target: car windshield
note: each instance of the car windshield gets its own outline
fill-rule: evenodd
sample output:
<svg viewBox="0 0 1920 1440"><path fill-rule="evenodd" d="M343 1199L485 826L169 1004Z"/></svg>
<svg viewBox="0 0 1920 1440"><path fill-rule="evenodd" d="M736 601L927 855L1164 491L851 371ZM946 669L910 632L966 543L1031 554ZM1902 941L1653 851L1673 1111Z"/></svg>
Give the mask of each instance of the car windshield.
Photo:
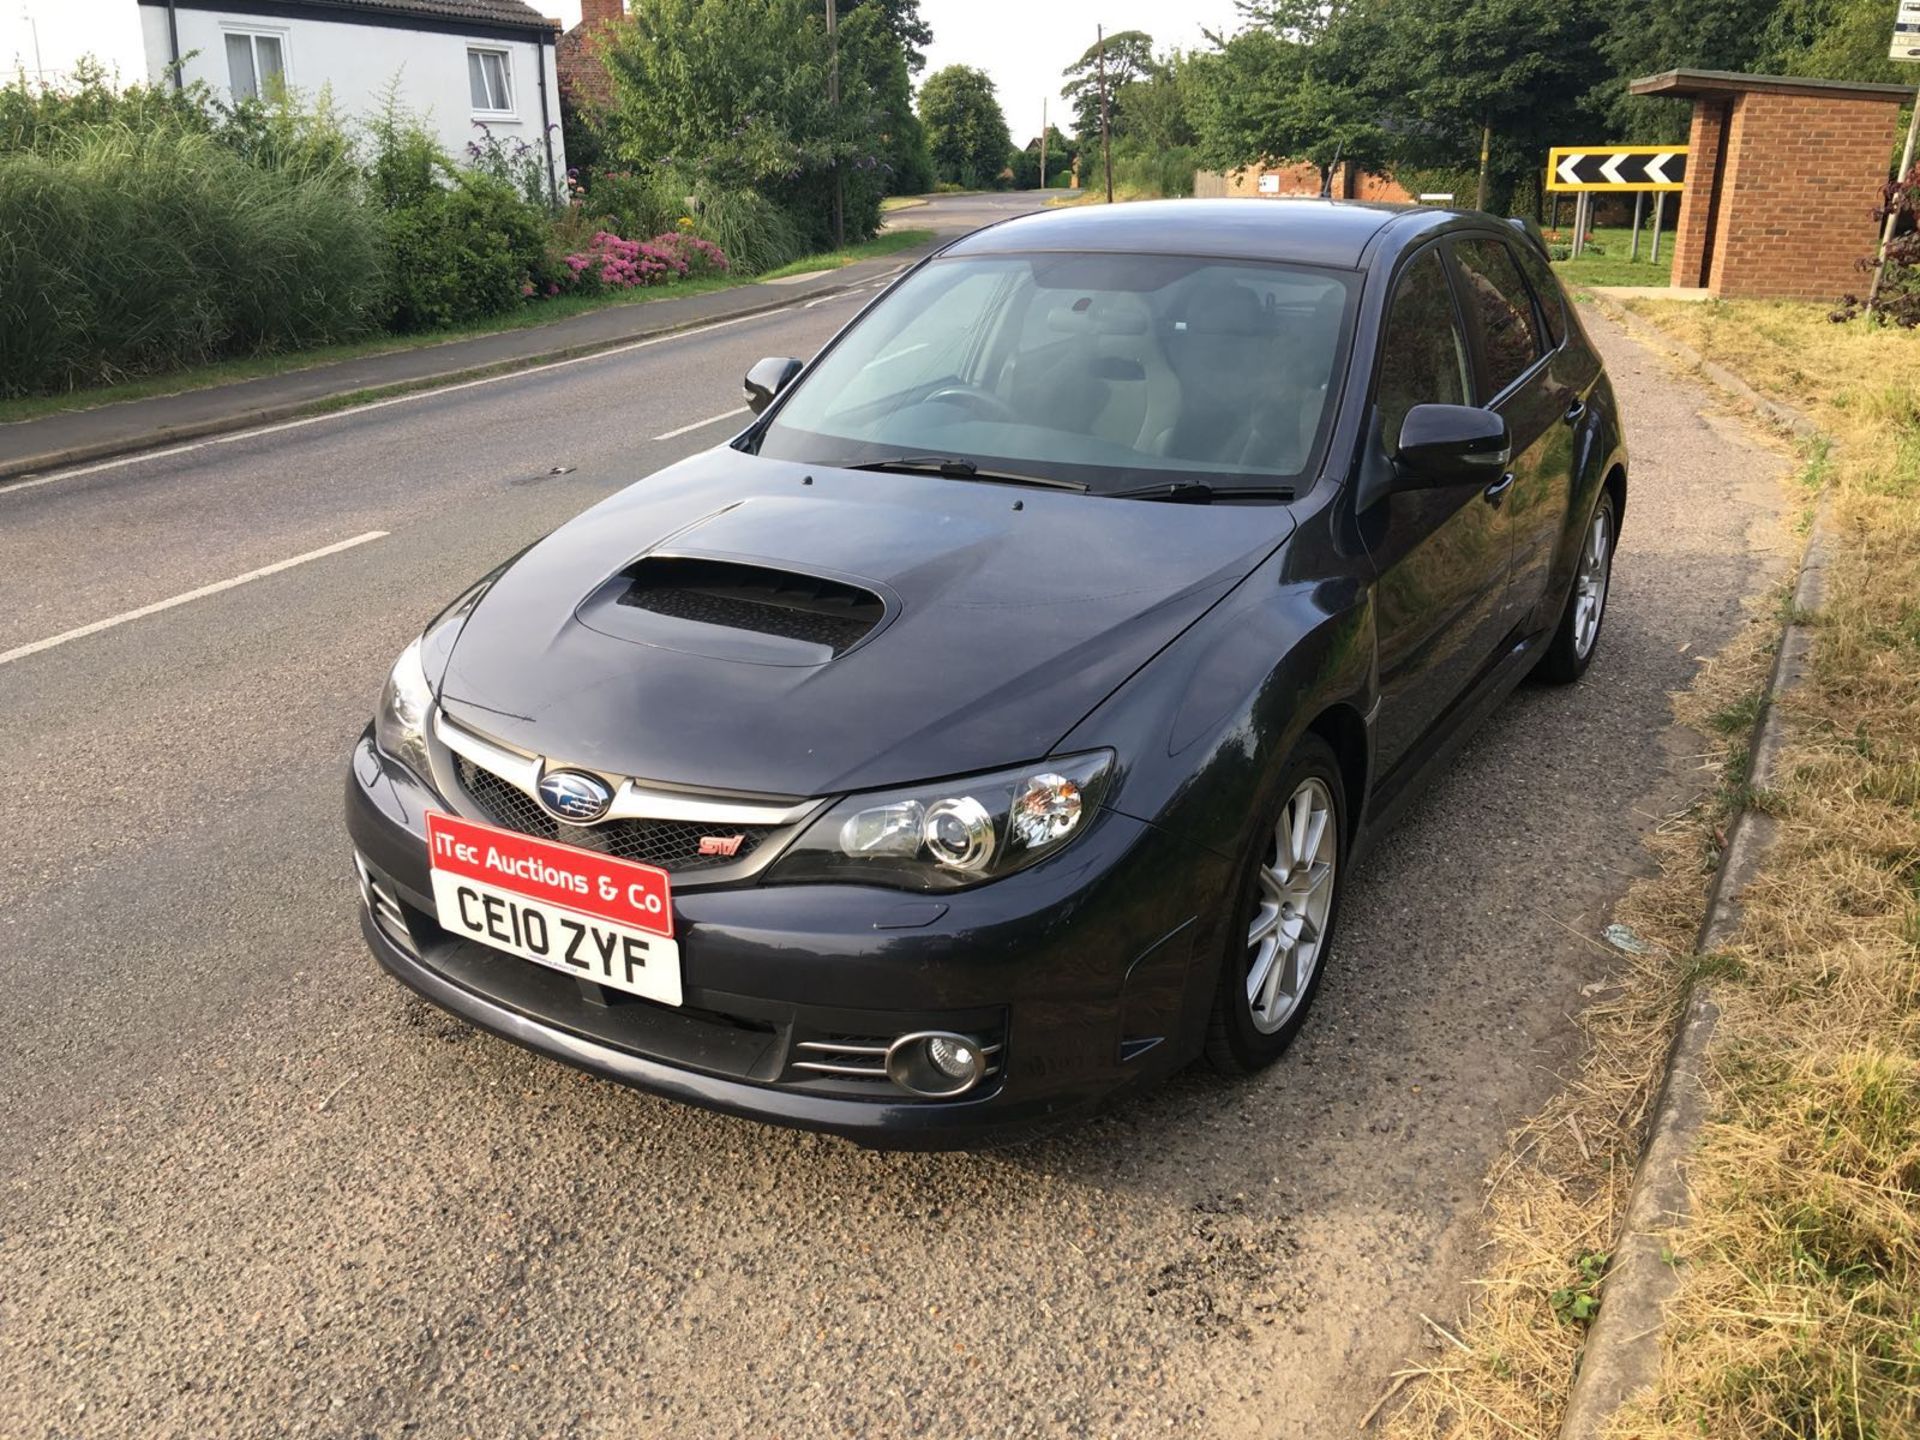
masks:
<svg viewBox="0 0 1920 1440"><path fill-rule="evenodd" d="M878 466L895 461L957 473L1002 474L1072 481L1103 492L1196 481L1211 487L1272 486L1309 474L1323 445L1349 326L1354 275L1262 262L1176 256L1050 253L937 259L912 275L835 344L772 417L757 443L762 455L823 465Z"/></svg>

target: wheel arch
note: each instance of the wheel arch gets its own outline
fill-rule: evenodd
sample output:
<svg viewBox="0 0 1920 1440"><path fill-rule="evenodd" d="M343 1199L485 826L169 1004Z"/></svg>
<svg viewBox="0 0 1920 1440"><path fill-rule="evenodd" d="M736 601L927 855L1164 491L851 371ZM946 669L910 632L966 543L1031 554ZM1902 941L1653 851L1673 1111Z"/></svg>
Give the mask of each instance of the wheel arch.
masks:
<svg viewBox="0 0 1920 1440"><path fill-rule="evenodd" d="M1343 850L1352 853L1360 827L1360 818L1365 812L1369 774L1369 743L1366 721L1355 707L1345 702L1336 702L1321 710L1307 725L1304 731L1323 739L1333 751L1339 766L1346 814Z"/></svg>

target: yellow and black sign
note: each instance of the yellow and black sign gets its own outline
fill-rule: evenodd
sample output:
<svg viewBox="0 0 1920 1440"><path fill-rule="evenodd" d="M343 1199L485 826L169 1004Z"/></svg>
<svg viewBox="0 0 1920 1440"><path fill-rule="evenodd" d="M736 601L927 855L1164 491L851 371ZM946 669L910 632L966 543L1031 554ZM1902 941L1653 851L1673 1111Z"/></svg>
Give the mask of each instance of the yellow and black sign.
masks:
<svg viewBox="0 0 1920 1440"><path fill-rule="evenodd" d="M1547 191L1655 192L1683 190L1688 154L1686 146L1596 146L1592 147L1556 147L1550 151L1546 176Z"/></svg>

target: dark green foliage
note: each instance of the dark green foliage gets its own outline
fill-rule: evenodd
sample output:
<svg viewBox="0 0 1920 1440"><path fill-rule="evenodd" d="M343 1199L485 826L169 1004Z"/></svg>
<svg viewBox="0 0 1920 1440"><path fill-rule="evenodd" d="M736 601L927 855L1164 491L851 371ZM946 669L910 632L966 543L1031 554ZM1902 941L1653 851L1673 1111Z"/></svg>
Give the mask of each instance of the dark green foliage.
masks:
<svg viewBox="0 0 1920 1440"><path fill-rule="evenodd" d="M909 60L901 38L922 32L915 5L868 0L841 7L838 31L839 104L829 99L831 56L822 0L637 0L605 54L616 97L602 130L607 149L634 174L674 174L699 203L693 216L703 235L721 245L743 273L791 259L802 249L831 242L835 176L841 183L845 237L857 242L877 230L880 200L903 169L921 179L921 148L909 101Z"/></svg>
<svg viewBox="0 0 1920 1440"><path fill-rule="evenodd" d="M140 132L108 122L85 126L57 141L44 137L36 150L0 156L0 394L45 393L230 356L301 347L356 337L377 328L382 316L385 271L380 216L360 200L359 177L343 165L321 161L267 169L200 129L159 125Z"/></svg>
<svg viewBox="0 0 1920 1440"><path fill-rule="evenodd" d="M937 179L969 189L996 186L1013 144L991 80L983 70L956 64L933 74L922 84L918 110Z"/></svg>
<svg viewBox="0 0 1920 1440"><path fill-rule="evenodd" d="M1141 30L1113 32L1093 44L1062 72L1067 82L1060 93L1072 106L1076 133L1083 144L1097 143L1101 132L1099 77L1104 66L1110 133L1122 133L1123 120L1120 96L1130 84L1150 79L1156 71L1152 37Z"/></svg>
<svg viewBox="0 0 1920 1440"><path fill-rule="evenodd" d="M543 281L550 230L544 212L526 203L511 183L485 175L465 171L387 216L386 229L391 255L390 327L403 332L439 328L509 311L519 306L532 287Z"/></svg>

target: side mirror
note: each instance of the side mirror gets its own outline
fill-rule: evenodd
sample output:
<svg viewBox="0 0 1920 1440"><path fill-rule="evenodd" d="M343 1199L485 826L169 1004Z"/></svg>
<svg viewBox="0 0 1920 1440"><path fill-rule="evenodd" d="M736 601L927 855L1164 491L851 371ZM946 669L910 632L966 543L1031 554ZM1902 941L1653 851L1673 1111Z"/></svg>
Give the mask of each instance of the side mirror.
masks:
<svg viewBox="0 0 1920 1440"><path fill-rule="evenodd" d="M798 374L804 366L802 360L790 357L768 357L756 362L747 373L744 380L744 391L750 410L756 415L763 413L774 399Z"/></svg>
<svg viewBox="0 0 1920 1440"><path fill-rule="evenodd" d="M1404 418L1394 459L1395 474L1402 487L1414 488L1498 479L1511 460L1511 436L1505 417L1483 408L1445 404L1420 404L1409 409Z"/></svg>

